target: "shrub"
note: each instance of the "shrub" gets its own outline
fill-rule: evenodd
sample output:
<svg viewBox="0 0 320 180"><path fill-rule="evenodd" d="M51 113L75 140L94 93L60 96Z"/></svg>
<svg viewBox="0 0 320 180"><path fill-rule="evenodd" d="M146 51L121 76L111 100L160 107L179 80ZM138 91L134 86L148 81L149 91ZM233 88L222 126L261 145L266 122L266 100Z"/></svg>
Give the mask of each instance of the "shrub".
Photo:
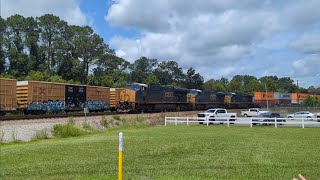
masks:
<svg viewBox="0 0 320 180"><path fill-rule="evenodd" d="M86 132L87 130L87 134L88 133L92 132L97 131L89 122L84 122L82 123L82 127Z"/></svg>
<svg viewBox="0 0 320 180"><path fill-rule="evenodd" d="M45 129L43 130L37 131L36 134L35 133L33 137L32 140L36 140L49 139L49 135L47 129Z"/></svg>
<svg viewBox="0 0 320 180"><path fill-rule="evenodd" d="M110 125L108 121L105 116L103 116L100 122L100 125L104 128L109 128Z"/></svg>
<svg viewBox="0 0 320 180"><path fill-rule="evenodd" d="M10 113L6 113L5 116L14 116L14 114Z"/></svg>
<svg viewBox="0 0 320 180"><path fill-rule="evenodd" d="M121 119L119 115L115 115L114 114L113 119L118 120L120 120Z"/></svg>
<svg viewBox="0 0 320 180"><path fill-rule="evenodd" d="M71 125L75 125L76 123L75 119L73 117L69 117L68 119L68 123L66 124Z"/></svg>
<svg viewBox="0 0 320 180"><path fill-rule="evenodd" d="M54 125L53 130L53 131L54 136L63 137L61 138L69 137L73 137L82 135L87 134L87 132L79 127L76 126L68 123L69 124L61 125L63 124L58 124Z"/></svg>

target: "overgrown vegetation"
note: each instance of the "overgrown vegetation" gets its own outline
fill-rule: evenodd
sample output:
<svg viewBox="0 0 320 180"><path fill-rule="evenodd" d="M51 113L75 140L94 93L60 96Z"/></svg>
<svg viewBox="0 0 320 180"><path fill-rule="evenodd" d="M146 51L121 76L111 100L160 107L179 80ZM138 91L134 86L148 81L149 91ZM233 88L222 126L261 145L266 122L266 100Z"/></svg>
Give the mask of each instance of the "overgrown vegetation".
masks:
<svg viewBox="0 0 320 180"><path fill-rule="evenodd" d="M42 129L44 130L37 131L32 138L33 141L38 140L49 139L49 134L47 129Z"/></svg>
<svg viewBox="0 0 320 180"><path fill-rule="evenodd" d="M63 137L61 138L72 137L79 136L91 133L91 131L88 131L88 130L81 127L82 126L77 126L76 123L75 119L72 117L70 117L67 124L57 124L53 126L53 135L56 137Z"/></svg>
<svg viewBox="0 0 320 180"><path fill-rule="evenodd" d="M53 128L53 132L54 136L59 137L65 138L68 137L73 137L82 135L87 134L87 132L79 127L74 125L66 124L55 124Z"/></svg>

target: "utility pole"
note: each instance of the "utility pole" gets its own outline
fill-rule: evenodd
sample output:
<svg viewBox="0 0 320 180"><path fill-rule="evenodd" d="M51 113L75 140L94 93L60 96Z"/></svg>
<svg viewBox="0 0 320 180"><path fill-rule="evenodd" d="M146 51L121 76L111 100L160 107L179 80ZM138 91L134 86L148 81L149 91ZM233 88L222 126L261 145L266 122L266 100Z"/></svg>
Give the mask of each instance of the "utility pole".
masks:
<svg viewBox="0 0 320 180"><path fill-rule="evenodd" d="M300 107L299 94L299 90L298 79L297 82L297 99L298 107L298 111L300 111Z"/></svg>
<svg viewBox="0 0 320 180"><path fill-rule="evenodd" d="M267 112L268 110L268 95L266 83L265 84L266 93L267 103Z"/></svg>

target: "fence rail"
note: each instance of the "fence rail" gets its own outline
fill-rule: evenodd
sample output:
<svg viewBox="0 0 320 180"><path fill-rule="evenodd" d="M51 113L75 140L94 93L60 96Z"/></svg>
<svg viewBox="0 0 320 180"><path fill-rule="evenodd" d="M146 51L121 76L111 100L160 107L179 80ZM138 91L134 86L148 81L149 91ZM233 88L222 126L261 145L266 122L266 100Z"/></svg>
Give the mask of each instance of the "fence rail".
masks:
<svg viewBox="0 0 320 180"><path fill-rule="evenodd" d="M279 126L283 127L288 126L300 126L305 129L305 126L316 127L320 127L320 118L312 118L314 119L306 118L259 118L255 117L245 118L236 118L236 120L233 119L235 118L215 118L214 121L207 119L209 118L202 119L204 118L192 117L165 117L165 127L169 124L175 124L173 125L184 124L188 125L197 124L203 124L208 126L211 124L227 124L228 128L231 125L248 125L253 128L253 125L272 125L276 128Z"/></svg>

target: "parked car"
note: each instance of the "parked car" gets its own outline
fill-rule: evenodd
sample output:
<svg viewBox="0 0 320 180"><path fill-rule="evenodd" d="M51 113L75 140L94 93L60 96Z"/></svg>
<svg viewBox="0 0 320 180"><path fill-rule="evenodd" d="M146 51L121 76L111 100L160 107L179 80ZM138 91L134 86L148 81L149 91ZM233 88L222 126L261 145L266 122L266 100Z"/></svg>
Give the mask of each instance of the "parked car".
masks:
<svg viewBox="0 0 320 180"><path fill-rule="evenodd" d="M267 113L270 111L263 111L259 108L250 108L250 109L243 111L241 111L241 115L245 117L256 117L263 113Z"/></svg>
<svg viewBox="0 0 320 180"><path fill-rule="evenodd" d="M266 118L285 118L282 116L278 113L267 112L269 113L263 113L258 116L259 117L254 117L256 118L251 120L254 122L260 122L258 123L253 123L253 125L260 124L264 125L268 125L269 124L268 122L274 122L274 120L272 119L263 119ZM275 121L279 122L286 122L286 120L284 119L278 119ZM265 122L267 123L259 123L261 122ZM281 123L279 124L282 125Z"/></svg>
<svg viewBox="0 0 320 180"><path fill-rule="evenodd" d="M287 115L288 118L316 118L316 115L310 112L306 111L302 111L300 112L295 112L297 113Z"/></svg>
<svg viewBox="0 0 320 180"><path fill-rule="evenodd" d="M210 124L214 122L215 121L228 121L226 120L229 119L229 121L235 121L237 117L237 113L228 113L226 109L218 108L214 108L216 109L209 109L202 113L198 113L198 118L199 124L206 124L209 120ZM223 124L223 122L222 123L220 122L220 124ZM232 124L234 123L229 123Z"/></svg>

